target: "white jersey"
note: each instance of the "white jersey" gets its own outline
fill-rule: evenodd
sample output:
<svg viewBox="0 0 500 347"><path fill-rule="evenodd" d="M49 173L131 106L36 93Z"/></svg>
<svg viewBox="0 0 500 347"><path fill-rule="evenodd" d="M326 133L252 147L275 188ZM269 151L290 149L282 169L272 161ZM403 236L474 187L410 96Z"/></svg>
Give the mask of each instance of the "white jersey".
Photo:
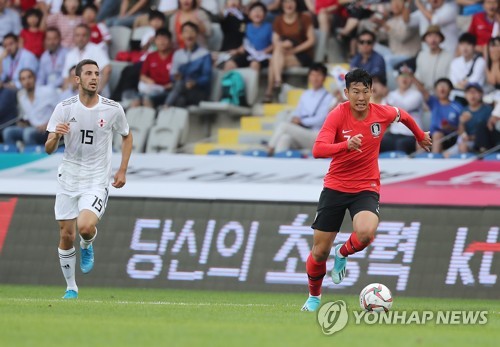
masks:
<svg viewBox="0 0 500 347"><path fill-rule="evenodd" d="M128 136L129 128L123 108L120 104L99 95L99 101L93 108L88 108L81 103L78 95L63 101L57 105L49 121L47 128L47 132L54 132L58 123L67 123L71 126L69 133L64 135L65 149L63 159L58 171L58 180L64 190L75 191L82 191L95 188L105 188L109 186L111 175L111 160L113 131L123 136Z"/></svg>

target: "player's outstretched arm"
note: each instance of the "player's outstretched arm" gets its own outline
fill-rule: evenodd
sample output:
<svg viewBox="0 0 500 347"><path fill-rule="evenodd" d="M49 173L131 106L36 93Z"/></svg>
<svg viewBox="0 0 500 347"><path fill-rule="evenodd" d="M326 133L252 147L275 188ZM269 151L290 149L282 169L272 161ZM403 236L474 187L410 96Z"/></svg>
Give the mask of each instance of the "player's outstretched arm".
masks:
<svg viewBox="0 0 500 347"><path fill-rule="evenodd" d="M403 110L398 110L400 111L399 120L401 122L405 125L411 130L415 137L419 146L428 152L430 152L432 144L432 140L431 140L429 132L423 132L413 118L407 112Z"/></svg>
<svg viewBox="0 0 500 347"><path fill-rule="evenodd" d="M120 188L124 186L126 182L126 174L130 157L132 152L133 140L132 134L130 131L129 134L125 136L122 136L122 155L121 164L119 169L116 173L114 177L114 181L111 185L116 188Z"/></svg>
<svg viewBox="0 0 500 347"><path fill-rule="evenodd" d="M47 154L51 154L55 151L57 150L59 143L60 138L64 135L68 133L69 133L70 128L69 123L61 123L56 125L56 127L55 132L53 132L49 133L47 140L45 144L45 150Z"/></svg>

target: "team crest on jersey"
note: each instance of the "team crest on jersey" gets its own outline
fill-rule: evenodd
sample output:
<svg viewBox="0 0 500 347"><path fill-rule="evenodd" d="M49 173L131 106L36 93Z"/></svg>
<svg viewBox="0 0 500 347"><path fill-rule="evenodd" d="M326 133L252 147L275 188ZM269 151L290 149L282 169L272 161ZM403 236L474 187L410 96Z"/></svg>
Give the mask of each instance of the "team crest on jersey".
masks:
<svg viewBox="0 0 500 347"><path fill-rule="evenodd" d="M101 128L105 126L107 122L107 121L101 118L100 120L99 118L98 124L100 128L101 126Z"/></svg>
<svg viewBox="0 0 500 347"><path fill-rule="evenodd" d="M371 131L372 135L376 137L380 135L381 133L381 125L378 123L374 123L372 124L371 125Z"/></svg>

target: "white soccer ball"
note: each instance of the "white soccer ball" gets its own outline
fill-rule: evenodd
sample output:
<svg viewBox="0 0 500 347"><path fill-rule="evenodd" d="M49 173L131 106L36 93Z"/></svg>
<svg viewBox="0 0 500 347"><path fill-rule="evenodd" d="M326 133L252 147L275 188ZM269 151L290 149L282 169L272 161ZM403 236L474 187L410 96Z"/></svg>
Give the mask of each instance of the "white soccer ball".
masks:
<svg viewBox="0 0 500 347"><path fill-rule="evenodd" d="M392 305L393 301L392 295L390 290L384 285L379 283L373 283L368 285L361 291L359 299L360 301L360 306L363 310L371 312L385 312L389 311Z"/></svg>

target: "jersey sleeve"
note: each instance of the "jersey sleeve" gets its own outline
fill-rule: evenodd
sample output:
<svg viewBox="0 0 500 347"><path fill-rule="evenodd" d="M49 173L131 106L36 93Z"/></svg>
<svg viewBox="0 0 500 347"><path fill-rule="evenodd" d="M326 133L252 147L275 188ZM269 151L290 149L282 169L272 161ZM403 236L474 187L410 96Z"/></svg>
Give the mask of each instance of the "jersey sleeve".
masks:
<svg viewBox="0 0 500 347"><path fill-rule="evenodd" d="M339 153L348 151L348 145L347 141L343 141L335 144L335 139L338 127L338 123L342 116L340 107L336 107L327 117L316 139L312 152L315 158L330 158Z"/></svg>
<svg viewBox="0 0 500 347"><path fill-rule="evenodd" d="M63 108L62 103L59 103L55 108L51 116L47 125L47 131L52 133L55 132L57 124L64 123L65 121L64 116L64 112Z"/></svg>
<svg viewBox="0 0 500 347"><path fill-rule="evenodd" d="M115 121L113 125L113 130L123 136L127 136L129 133L129 126L126 118L125 113L121 105L119 105L119 109L117 112L117 116Z"/></svg>
<svg viewBox="0 0 500 347"><path fill-rule="evenodd" d="M393 121L398 121L404 124L414 135L418 142L422 141L425 137L425 133L423 132L410 114L404 110L394 107L398 111L398 115L397 115L395 120Z"/></svg>

